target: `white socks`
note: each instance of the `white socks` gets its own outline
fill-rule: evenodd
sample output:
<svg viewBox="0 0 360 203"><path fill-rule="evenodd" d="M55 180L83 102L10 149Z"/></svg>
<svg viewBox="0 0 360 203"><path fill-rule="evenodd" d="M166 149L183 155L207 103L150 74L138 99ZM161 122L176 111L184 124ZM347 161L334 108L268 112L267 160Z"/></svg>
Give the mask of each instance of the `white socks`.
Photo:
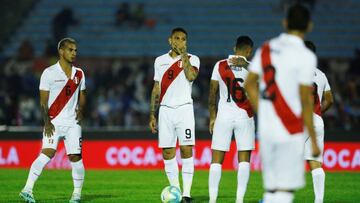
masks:
<svg viewBox="0 0 360 203"><path fill-rule="evenodd" d="M263 196L263 203L275 203L275 193L265 192Z"/></svg>
<svg viewBox="0 0 360 203"><path fill-rule="evenodd" d="M249 182L250 170L250 163L248 162L240 162L238 165L238 170L237 179L238 183L237 188L236 203L242 203L247 188L248 180Z"/></svg>
<svg viewBox="0 0 360 203"><path fill-rule="evenodd" d="M214 163L210 165L209 178L209 183L208 181L209 187L209 195L210 203L215 203L218 195L218 191L219 185L221 179L222 165L218 163Z"/></svg>
<svg viewBox="0 0 360 203"><path fill-rule="evenodd" d="M38 178L41 174L43 169L50 160L50 158L44 154L42 153L41 152L37 159L33 162L31 166L26 184L24 188L24 190L31 192L34 186L34 184Z"/></svg>
<svg viewBox="0 0 360 203"><path fill-rule="evenodd" d="M175 156L173 159L168 160L164 160L165 171L168 178L169 182L171 186L175 186L179 188L180 190L179 177L178 178L179 174L178 164Z"/></svg>
<svg viewBox="0 0 360 203"><path fill-rule="evenodd" d="M82 159L76 162L70 162L70 163L72 167L72 173L74 188L74 192L72 193L81 194L81 192L84 180L85 172L85 171Z"/></svg>
<svg viewBox="0 0 360 203"><path fill-rule="evenodd" d="M194 162L193 157L189 157L191 158L182 158L182 170L183 188L183 196L188 197L190 197L190 192L192 184L193 177L194 171Z"/></svg>
<svg viewBox="0 0 360 203"><path fill-rule="evenodd" d="M312 175L314 192L315 194L315 203L322 203L324 198L325 177L325 174L323 169L322 168L318 168L311 171Z"/></svg>

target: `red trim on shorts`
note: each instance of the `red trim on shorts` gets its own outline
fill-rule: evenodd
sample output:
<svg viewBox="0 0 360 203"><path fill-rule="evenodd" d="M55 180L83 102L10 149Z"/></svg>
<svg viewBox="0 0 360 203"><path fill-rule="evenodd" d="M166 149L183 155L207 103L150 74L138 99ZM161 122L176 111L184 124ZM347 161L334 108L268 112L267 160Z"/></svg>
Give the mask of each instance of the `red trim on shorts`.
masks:
<svg viewBox="0 0 360 203"><path fill-rule="evenodd" d="M268 66L272 66L270 52L270 47L269 42L263 45L261 52L261 58L262 66L264 74L263 75L263 79L267 87L272 87L267 90L275 94L274 100L271 100L274 108L277 114L284 126L290 134L294 134L303 132L303 121L301 117L297 117L293 112L282 95L280 90L275 80L275 74L269 71L265 71Z"/></svg>
<svg viewBox="0 0 360 203"><path fill-rule="evenodd" d="M71 98L73 94L74 94L80 83L82 79L83 75L81 71L77 69L74 78L75 79L68 79L68 80L64 87L54 101L50 107L48 113L50 117L50 119L54 119L62 110Z"/></svg>
<svg viewBox="0 0 360 203"><path fill-rule="evenodd" d="M237 95L233 95L233 89L232 80L233 82L236 78L234 74L228 64L226 60L225 60L219 63L219 73L222 79L225 84L227 83L226 78L229 78L231 82L231 85L229 85L230 89L231 100L240 108L245 110L246 111L249 118L253 117L254 114L249 101L247 97L246 96L245 92L241 91L234 91L236 92L235 94ZM235 102L232 98L234 97L237 98L241 98L245 97L244 101L243 102L239 101ZM238 82L234 85L237 86L234 88L238 89L241 87ZM246 79L244 78L243 78L244 80Z"/></svg>

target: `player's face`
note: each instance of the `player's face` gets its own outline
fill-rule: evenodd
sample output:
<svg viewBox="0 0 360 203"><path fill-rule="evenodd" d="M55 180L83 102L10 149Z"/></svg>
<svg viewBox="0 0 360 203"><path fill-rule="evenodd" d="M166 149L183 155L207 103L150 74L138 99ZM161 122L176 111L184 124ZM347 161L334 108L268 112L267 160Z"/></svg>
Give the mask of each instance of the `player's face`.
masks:
<svg viewBox="0 0 360 203"><path fill-rule="evenodd" d="M76 44L70 43L66 43L64 47L61 50L60 48L60 53L61 57L67 61L67 62L72 63L74 62L77 54L77 49Z"/></svg>
<svg viewBox="0 0 360 203"><path fill-rule="evenodd" d="M169 39L169 43L172 49L172 50L176 52L174 48L175 47L179 48L183 48L186 45L187 41L187 37L185 33L181 32L175 32Z"/></svg>

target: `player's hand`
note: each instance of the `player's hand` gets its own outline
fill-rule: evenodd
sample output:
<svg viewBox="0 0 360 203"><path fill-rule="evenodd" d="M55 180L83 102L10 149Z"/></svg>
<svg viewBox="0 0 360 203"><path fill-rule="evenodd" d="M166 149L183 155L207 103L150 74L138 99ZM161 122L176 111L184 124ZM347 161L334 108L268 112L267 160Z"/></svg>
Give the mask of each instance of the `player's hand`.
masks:
<svg viewBox="0 0 360 203"><path fill-rule="evenodd" d="M243 58L239 57L233 57L229 59L230 66L231 65L238 67L243 66L244 66L248 64Z"/></svg>
<svg viewBox="0 0 360 203"><path fill-rule="evenodd" d="M150 129L153 134L157 133L157 121L155 116L151 115L150 118L149 125Z"/></svg>
<svg viewBox="0 0 360 203"><path fill-rule="evenodd" d="M186 45L181 46L177 44L174 45L174 49L179 55L183 55L187 53L187 49Z"/></svg>
<svg viewBox="0 0 360 203"><path fill-rule="evenodd" d="M213 134L213 130L215 121L215 119L210 119L209 126L209 130L210 134Z"/></svg>
<svg viewBox="0 0 360 203"><path fill-rule="evenodd" d="M45 122L44 128L44 132L46 137L49 137L53 136L55 129L53 124L49 121L46 123Z"/></svg>
<svg viewBox="0 0 360 203"><path fill-rule="evenodd" d="M321 153L319 148L317 144L317 143L312 142L312 153L313 157L318 157L320 154Z"/></svg>
<svg viewBox="0 0 360 203"><path fill-rule="evenodd" d="M83 111L79 109L76 109L76 116L77 124L80 125L82 120L83 120L84 115L83 117Z"/></svg>

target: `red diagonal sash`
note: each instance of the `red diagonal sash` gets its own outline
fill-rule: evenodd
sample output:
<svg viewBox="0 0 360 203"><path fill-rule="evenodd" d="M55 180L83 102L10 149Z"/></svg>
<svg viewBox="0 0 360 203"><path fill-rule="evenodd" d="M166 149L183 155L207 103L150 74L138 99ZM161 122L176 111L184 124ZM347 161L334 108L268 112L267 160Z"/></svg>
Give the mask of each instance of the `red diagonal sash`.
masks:
<svg viewBox="0 0 360 203"><path fill-rule="evenodd" d="M230 85L227 85L229 89L229 92L231 96L231 98L240 98L240 100L238 101L234 101L234 99L232 99L236 104L239 108L244 109L247 113L249 118L253 117L253 111L251 107L250 103L246 96L245 91L240 85L238 82L232 82L236 80L235 76L228 64L226 60L225 60L219 63L219 72L222 79L225 84L227 84L227 82L230 82ZM240 91L234 91L234 89L238 90Z"/></svg>
<svg viewBox="0 0 360 203"><path fill-rule="evenodd" d="M272 67L270 52L270 45L267 43L262 46L261 56L262 66L264 74L263 75L263 80L265 81L266 87L274 96L271 100L274 108L281 121L290 134L294 134L298 133L303 132L303 122L301 117L297 117L292 111L282 95L282 94L275 80L275 72L267 71L267 68Z"/></svg>
<svg viewBox="0 0 360 203"><path fill-rule="evenodd" d="M184 69L180 67L181 61L181 59L171 65L163 75L162 79L161 80L161 86L160 101L161 104L163 97L165 94L167 90L171 84L180 73L180 72ZM192 56L188 56L190 60L190 58Z"/></svg>
<svg viewBox="0 0 360 203"><path fill-rule="evenodd" d="M50 119L54 119L62 110L71 98L74 93L78 87L83 76L81 71L78 70L77 69L73 80L69 78L66 84L54 101L51 105L48 112Z"/></svg>
<svg viewBox="0 0 360 203"><path fill-rule="evenodd" d="M314 103L314 113L320 116L322 116L321 111L320 98L318 94L318 87L316 83L314 81L313 86L313 95L314 99L313 97Z"/></svg>

